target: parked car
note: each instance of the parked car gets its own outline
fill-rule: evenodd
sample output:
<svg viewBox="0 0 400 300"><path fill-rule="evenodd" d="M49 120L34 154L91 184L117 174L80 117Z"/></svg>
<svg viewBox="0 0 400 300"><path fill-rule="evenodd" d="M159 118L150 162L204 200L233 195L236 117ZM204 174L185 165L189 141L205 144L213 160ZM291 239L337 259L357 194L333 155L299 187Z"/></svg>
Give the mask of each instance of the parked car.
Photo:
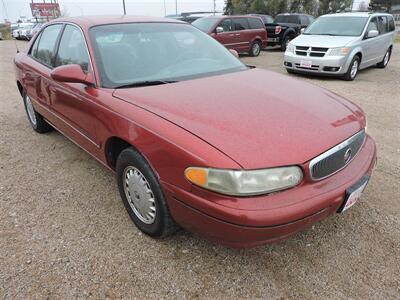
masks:
<svg viewBox="0 0 400 300"><path fill-rule="evenodd" d="M12 37L15 39L26 39L26 32L32 28L34 24L32 23L18 23L16 28L13 30L12 31Z"/></svg>
<svg viewBox="0 0 400 300"><path fill-rule="evenodd" d="M284 60L284 65L288 72L297 72L313 74L339 76L347 80L355 80L359 70L372 66L386 67L390 59L395 37L395 26L393 17L389 14L379 13L369 13L344 13L321 16L306 30L304 34L294 39L289 45L285 53Z"/></svg>
<svg viewBox="0 0 400 300"><path fill-rule="evenodd" d="M219 43L189 24L164 18L87 16L83 18L62 18L50 22L30 41L26 52L17 53L15 59L16 80L32 129L41 134L55 128L85 150L107 168L115 172L121 197L130 217L139 229L153 237L163 237L174 232L178 224L224 245L235 247L247 247L280 240L336 212L343 212L354 204L367 184L376 160L376 146L366 131L366 118L360 107L329 91L276 73L247 67Z"/></svg>
<svg viewBox="0 0 400 300"><path fill-rule="evenodd" d="M302 33L302 31L314 22L314 17L306 14L292 14L286 13L284 14L278 14L275 19L273 23L266 24L268 35L268 44L271 46L280 46L281 50L285 51L287 46L290 41Z"/></svg>
<svg viewBox="0 0 400 300"><path fill-rule="evenodd" d="M262 21L259 17L251 16L214 16L198 19L192 23L194 26L207 33L229 49L233 49L240 53L248 53L252 56L258 56L262 50L267 46L267 33L264 25Z"/></svg>
<svg viewBox="0 0 400 300"><path fill-rule="evenodd" d="M169 15L165 17L170 18L177 20L183 21L188 23L192 23L196 20L205 17L217 15L217 16L222 15L222 13L206 12L187 12L176 15Z"/></svg>

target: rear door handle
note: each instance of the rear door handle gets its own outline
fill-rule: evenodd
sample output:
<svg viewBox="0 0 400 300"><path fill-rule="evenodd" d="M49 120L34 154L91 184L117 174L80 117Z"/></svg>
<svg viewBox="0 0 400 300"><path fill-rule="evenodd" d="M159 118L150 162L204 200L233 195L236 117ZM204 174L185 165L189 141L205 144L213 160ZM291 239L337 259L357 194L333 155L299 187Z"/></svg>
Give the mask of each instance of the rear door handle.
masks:
<svg viewBox="0 0 400 300"><path fill-rule="evenodd" d="M236 36L240 36L240 34L238 33L236 34L234 35Z"/></svg>

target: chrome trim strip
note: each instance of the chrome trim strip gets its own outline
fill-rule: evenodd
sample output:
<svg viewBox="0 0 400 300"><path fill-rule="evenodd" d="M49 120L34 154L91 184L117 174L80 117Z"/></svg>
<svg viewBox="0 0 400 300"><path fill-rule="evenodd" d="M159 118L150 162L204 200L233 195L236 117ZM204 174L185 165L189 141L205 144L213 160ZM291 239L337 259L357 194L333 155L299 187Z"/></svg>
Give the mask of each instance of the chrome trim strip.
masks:
<svg viewBox="0 0 400 300"><path fill-rule="evenodd" d="M362 145L360 147L356 153L354 155L343 167L328 175L324 177L320 178L314 178L312 174L312 169L314 166L316 164L327 157L344 148L350 144L357 138L361 135L365 133L365 129L363 129L357 133L346 140L325 152L311 160L309 166L309 170L310 176L313 181L319 181L329 177L344 169L357 155L360 150L362 146ZM365 138L364 136L364 140L362 144L364 145Z"/></svg>

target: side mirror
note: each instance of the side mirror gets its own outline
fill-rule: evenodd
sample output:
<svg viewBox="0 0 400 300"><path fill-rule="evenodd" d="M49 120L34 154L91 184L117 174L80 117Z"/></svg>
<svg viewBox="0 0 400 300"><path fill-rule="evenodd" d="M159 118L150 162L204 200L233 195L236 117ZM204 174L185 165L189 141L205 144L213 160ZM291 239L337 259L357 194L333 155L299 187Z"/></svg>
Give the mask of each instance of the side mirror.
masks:
<svg viewBox="0 0 400 300"><path fill-rule="evenodd" d="M219 33L225 32L224 31L223 27L218 26L217 28L216 26L216 31L217 35Z"/></svg>
<svg viewBox="0 0 400 300"><path fill-rule="evenodd" d="M239 58L239 55L237 51L233 49L229 49L229 50L233 56L234 55L236 58Z"/></svg>
<svg viewBox="0 0 400 300"><path fill-rule="evenodd" d="M367 38L373 38L379 35L379 32L376 30L370 30L367 35Z"/></svg>
<svg viewBox="0 0 400 300"><path fill-rule="evenodd" d="M94 80L91 74L85 74L80 65L76 64L69 64L71 65L66 65L58 67L53 70L50 75L52 79L56 81L61 82L80 83L88 85L94 85Z"/></svg>
<svg viewBox="0 0 400 300"><path fill-rule="evenodd" d="M301 28L300 33L301 34L303 34L305 32L305 28Z"/></svg>

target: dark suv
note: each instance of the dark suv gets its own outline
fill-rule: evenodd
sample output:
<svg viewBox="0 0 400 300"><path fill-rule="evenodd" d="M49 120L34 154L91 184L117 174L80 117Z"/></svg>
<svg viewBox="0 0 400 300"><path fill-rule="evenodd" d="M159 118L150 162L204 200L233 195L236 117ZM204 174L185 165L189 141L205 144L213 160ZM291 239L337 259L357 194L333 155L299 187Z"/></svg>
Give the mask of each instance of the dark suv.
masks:
<svg viewBox="0 0 400 300"><path fill-rule="evenodd" d="M207 33L229 49L233 49L240 53L248 53L252 56L258 56L261 50L267 46L267 32L263 22L260 17L252 16L213 16L211 17L201 18L192 23L194 26Z"/></svg>
<svg viewBox="0 0 400 300"><path fill-rule="evenodd" d="M273 21L272 16L266 15L255 15L263 18L268 34L268 46L274 46L279 45L282 51L285 51L288 43L294 38L300 34L301 34L301 30L307 27L314 21L314 17L306 14L293 14L285 13L283 14L278 14Z"/></svg>

